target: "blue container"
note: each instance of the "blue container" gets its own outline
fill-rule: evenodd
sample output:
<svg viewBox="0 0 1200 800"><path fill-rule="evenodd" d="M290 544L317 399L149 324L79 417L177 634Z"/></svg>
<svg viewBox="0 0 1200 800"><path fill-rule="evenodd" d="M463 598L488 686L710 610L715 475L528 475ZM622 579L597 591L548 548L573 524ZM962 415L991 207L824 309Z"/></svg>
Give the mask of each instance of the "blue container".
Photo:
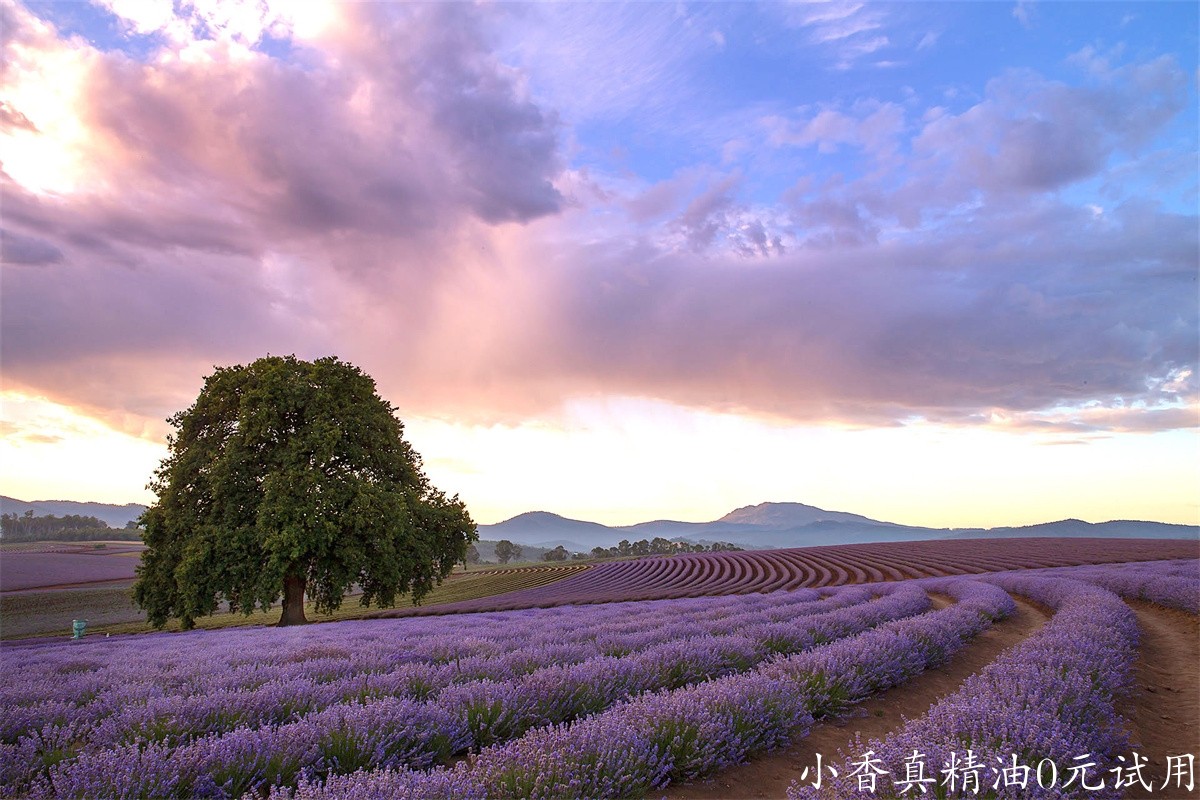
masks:
<svg viewBox="0 0 1200 800"><path fill-rule="evenodd" d="M87 624L87 619L81 620L77 619L73 621L72 627L73 633L72 639L80 639L84 636L84 632Z"/></svg>

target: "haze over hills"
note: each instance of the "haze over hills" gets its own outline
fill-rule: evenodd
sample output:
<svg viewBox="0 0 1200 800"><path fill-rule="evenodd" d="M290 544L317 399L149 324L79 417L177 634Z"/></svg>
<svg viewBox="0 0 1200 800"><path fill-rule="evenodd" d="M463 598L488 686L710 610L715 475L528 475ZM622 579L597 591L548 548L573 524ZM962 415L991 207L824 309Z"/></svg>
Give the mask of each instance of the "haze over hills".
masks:
<svg viewBox="0 0 1200 800"><path fill-rule="evenodd" d="M61 500L25 501L5 496L0 496L0 513L23 515L29 510L38 516L52 515L60 517L71 515L95 517L106 523L110 527L123 529L129 521L135 520L147 509L145 505L130 503L122 505L92 502Z"/></svg>
<svg viewBox="0 0 1200 800"><path fill-rule="evenodd" d="M863 523L877 525L892 525L893 523L880 522L861 515L844 512L830 511L796 502L765 502L757 505L741 507L720 518L719 522L783 530L818 522L842 522Z"/></svg>
<svg viewBox="0 0 1200 800"><path fill-rule="evenodd" d="M1019 527L977 528L931 528L880 521L852 513L826 510L796 502L771 502L739 508L711 522L656 520L625 526L608 526L594 522L572 519L544 511L527 512L499 523L478 526L480 539L494 541L505 539L521 544L548 549L560 545L574 552L588 552L595 547L614 547L623 539L631 542L658 537L701 543L727 542L749 549L799 547L838 544L939 539L1040 537L1044 536L1179 539L1200 540L1200 527L1154 522L1123 520L1095 523L1070 519ZM133 503L122 505L61 500L24 501L0 495L0 512L22 514L31 509L35 514L96 516L112 527L121 528L139 516L147 506Z"/></svg>
<svg viewBox="0 0 1200 800"><path fill-rule="evenodd" d="M496 524L479 526L480 538L491 540L508 539L517 543L549 547L560 545L575 552L588 552L594 547L613 547L623 540L634 541L659 537L697 542L724 541L750 549L798 547L837 544L939 539L1041 537L1039 536L1186 539L1200 540L1200 527L1165 523L1123 520L1095 523L1072 519L1019 527L977 528L931 528L886 522L851 513L825 510L799 503L766 503L740 508L716 520L702 523L660 520L625 526L610 526L562 517L548 512L529 512Z"/></svg>

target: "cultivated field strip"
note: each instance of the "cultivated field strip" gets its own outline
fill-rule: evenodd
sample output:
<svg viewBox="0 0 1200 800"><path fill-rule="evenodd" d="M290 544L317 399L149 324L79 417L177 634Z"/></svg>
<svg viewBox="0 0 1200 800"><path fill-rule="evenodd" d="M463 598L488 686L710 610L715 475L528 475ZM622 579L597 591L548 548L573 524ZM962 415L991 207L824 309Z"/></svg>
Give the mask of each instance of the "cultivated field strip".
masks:
<svg viewBox="0 0 1200 800"><path fill-rule="evenodd" d="M925 541L678 555L599 564L555 583L469 601L374 612L371 616L391 617L528 608L558 605L741 594L860 583L988 573L1010 570L1185 558L1200 556L1196 543L1183 540L1148 540L1029 538Z"/></svg>
<svg viewBox="0 0 1200 800"><path fill-rule="evenodd" d="M1200 613L1200 594L1197 590L1197 584L1200 580L1200 560L1193 559L1147 564L1130 564L1118 569L1103 566L1062 569L1036 570L1028 572L1033 577L1068 577L1087 582L1116 593L1125 599L1142 600L1196 614Z"/></svg>
<svg viewBox="0 0 1200 800"><path fill-rule="evenodd" d="M1038 800L1075 795L1121 797L1123 792L1077 789L1064 795L1058 775L1065 778L1081 754L1095 755L1098 761L1131 752L1125 724L1115 709L1116 699L1130 689L1139 631L1133 612L1117 595L1098 586L1064 577L1006 574L985 579L1055 610L1053 618L1037 633L965 681L960 690L936 703L928 712L887 737L862 744L860 752L872 752L881 764L899 766L915 752L932 764L949 764L970 752L988 777L994 768L1008 765L1015 754L1026 764L1046 763L1043 780L1001 788L997 796ZM787 794L794 800L836 800L857 794L857 781L848 762L841 763L838 777L831 778L820 787L792 785ZM914 788L882 780L873 796L884 798L908 797ZM944 798L977 796L977 786L961 783L952 787L941 786ZM1092 571L1090 578L1102 583L1125 577L1111 567ZM1108 764L1095 770L1101 774Z"/></svg>
<svg viewBox="0 0 1200 800"><path fill-rule="evenodd" d="M752 753L776 747L805 731L816 718L837 713L857 700L898 683L942 662L989 623L1013 611L1012 601L1003 591L978 583L960 582L939 587L959 598L957 605L900 620L737 674L670 691L645 694L569 725L542 727L511 742L482 750L475 758L450 769L377 771L330 778L323 784L303 781L296 798L438 797L636 797L672 782L703 777L742 760ZM294 796L289 792L277 790L272 797Z"/></svg>
<svg viewBox="0 0 1200 800"><path fill-rule="evenodd" d="M902 585L843 588L824 598L816 592L560 609L458 617L454 635L435 630L437 619L330 625L330 636L305 637L294 647L279 646L287 631L232 632L169 637L163 648L141 647L149 637L97 641L85 652L70 645L15 648L25 663L4 687L3 783L8 789L37 790L38 773L13 774L15 764L42 765L69 744L72 757L52 771L54 793L70 796L123 795L129 786L105 783L114 763L166 757L190 778L187 793L227 792L195 784L199 772L229 774L230 787L256 785L275 767L266 764L239 772L235 762L258 749L305 768L336 772L378 762L415 764L514 736L531 727L568 720L642 692L671 688L746 669L780 653L795 652L929 607L920 587ZM391 755L348 754L341 730L364 725L412 746L385 748ZM164 782L163 769L147 763L124 780ZM204 667L216 658L230 667L216 674Z"/></svg>
<svg viewBox="0 0 1200 800"><path fill-rule="evenodd" d="M3 552L4 563L3 578L0 591L9 592L29 590L47 586L96 584L134 579L137 559L104 552L95 554L76 550L35 550L26 552Z"/></svg>
<svg viewBox="0 0 1200 800"><path fill-rule="evenodd" d="M473 681L527 680L539 670L553 667L559 670L581 663L585 673L590 661L636 653L635 661L664 675L706 674L721 669L720 655L708 650L709 661L694 654L671 652L670 645L678 639L706 640L714 636L725 636L725 659L759 660L770 653L818 642L868 618L859 608L835 612L870 600L871 590L851 587L819 601L815 595L783 596L762 607L697 609L664 608L623 620L623 611L598 615L585 626L544 614L541 619L493 620L485 638L461 634L408 635L398 658L394 639L377 640L375 651L361 641L352 655L318 645L302 649L283 661L261 653L259 662L246 662L219 676L173 672L167 687L155 679L175 662L152 661L139 670L146 680L104 687L108 702L95 705L93 721L76 712L64 712L79 688L67 686L50 689L36 684L4 691L5 704L15 712L4 724L0 740L13 740L28 730L73 720L89 728L89 741L103 746L149 738L176 740L243 726L287 722L299 714L339 702L394 695L424 700L452 685ZM898 595L902 609L912 613L924 601L911 588ZM894 606L877 602L873 613L886 616ZM523 631L531 621L540 631ZM650 675L643 682L662 678Z"/></svg>
<svg viewBox="0 0 1200 800"><path fill-rule="evenodd" d="M488 596L532 589L549 585L589 569L589 565L577 564L485 570L457 575L431 591L423 601L427 603L445 603L481 599Z"/></svg>
<svg viewBox="0 0 1200 800"><path fill-rule="evenodd" d="M1104 759L1128 743L1114 732L1113 701L1125 685L1136 634L1116 593L1187 609L1200 591L1200 574L1193 559L954 576L792 591L540 608L439 617L347 622L296 629L255 629L4 645L6 680L0 694L0 795L23 797L241 797L246 794L310 798L640 796L673 782L695 780L803 735L814 722L944 662L993 621L1013 612L1011 593L1028 597L1057 612L1040 634L981 670L967 689L938 706L877 746L898 758L918 735L947 748L969 733L1052 760L1078 745ZM766 565L737 573L743 582L779 578ZM971 713L976 697L1009 716ZM928 593L951 596L953 604L932 611ZM1094 653L1103 636L1117 637L1110 653ZM1092 683L1071 677L1089 663ZM947 714L967 721L960 730L946 721Z"/></svg>

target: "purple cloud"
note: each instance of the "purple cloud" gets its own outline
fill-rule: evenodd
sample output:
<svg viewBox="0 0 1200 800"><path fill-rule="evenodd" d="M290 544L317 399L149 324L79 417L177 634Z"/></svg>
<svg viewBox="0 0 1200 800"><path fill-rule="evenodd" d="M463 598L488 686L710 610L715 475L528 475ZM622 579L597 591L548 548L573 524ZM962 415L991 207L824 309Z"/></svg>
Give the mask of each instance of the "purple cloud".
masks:
<svg viewBox="0 0 1200 800"><path fill-rule="evenodd" d="M794 419L894 424L918 417L975 425L996 414L1078 430L1134 430L1186 426L1197 392L1196 218L1142 197L1110 162L1151 170L1153 137L1182 111L1187 76L1169 57L1119 67L1092 65L1086 85L1068 86L1023 70L994 78L977 104L957 112L870 101L770 116L759 145L774 155L848 158L845 173L816 180L796 170L792 189L774 204L747 198L754 174L695 167L651 185L567 168L569 145L556 112L529 97L523 75L492 52L490 8L464 5L339 4L340 24L284 61L248 49L236 57L212 43L205 61L165 55L146 63L35 32L30 16L8 11L11 47L53 50L81 69L87 179L75 193L36 193L5 175L3 357L7 385L47 394L129 427L186 406L213 364L247 361L266 352L343 356L375 375L390 398L406 410L494 418L542 412L578 394L626 394ZM834 47L868 36L876 23L851 5L809 22ZM1101 208L1074 204L1062 191L1092 177L1115 185ZM25 109L6 108L0 124L28 131ZM1089 405L1112 411L1070 416Z"/></svg>

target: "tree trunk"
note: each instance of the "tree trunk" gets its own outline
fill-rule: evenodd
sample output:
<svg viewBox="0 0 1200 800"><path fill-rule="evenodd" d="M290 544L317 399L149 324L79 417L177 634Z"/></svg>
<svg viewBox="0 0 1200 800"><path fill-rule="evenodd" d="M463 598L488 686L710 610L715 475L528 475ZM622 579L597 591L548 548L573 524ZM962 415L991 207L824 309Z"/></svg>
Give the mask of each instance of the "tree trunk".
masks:
<svg viewBox="0 0 1200 800"><path fill-rule="evenodd" d="M304 607L304 596L306 584L306 576L292 574L285 577L284 585L283 609L278 625L280 627L294 625L307 624Z"/></svg>

